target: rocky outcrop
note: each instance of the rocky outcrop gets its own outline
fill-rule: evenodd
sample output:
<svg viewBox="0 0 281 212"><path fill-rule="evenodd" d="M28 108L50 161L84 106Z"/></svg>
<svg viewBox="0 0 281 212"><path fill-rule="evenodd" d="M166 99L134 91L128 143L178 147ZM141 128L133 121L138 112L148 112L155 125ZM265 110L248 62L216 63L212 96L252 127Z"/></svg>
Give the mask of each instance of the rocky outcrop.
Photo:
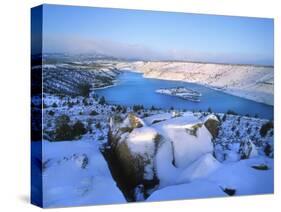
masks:
<svg viewBox="0 0 281 212"><path fill-rule="evenodd" d="M131 187L134 188L141 184L146 190L158 184L157 178L154 171L154 160L157 144L159 141L159 136L156 131L151 128L145 126L144 122L134 114L130 113L126 118L116 117L111 117L110 123L109 142L112 148L112 151L121 167L123 172L123 176Z"/></svg>
<svg viewBox="0 0 281 212"><path fill-rule="evenodd" d="M216 117L211 115L207 117L202 121L196 117L191 113L174 117L171 114L170 119L165 120L168 114L163 114L164 117L158 114L155 118L159 118L164 121L153 123L154 117L148 117L143 120L132 113L128 113L127 117L113 116L110 121L109 141L112 151L122 170L122 174L132 189L141 188L144 193L149 191L158 184L160 179L168 183L175 180L179 176L179 172L184 169L202 156L213 152L212 137L216 136L218 128L219 122ZM167 176L171 177L171 179L163 179ZM167 169L171 174L167 175Z"/></svg>

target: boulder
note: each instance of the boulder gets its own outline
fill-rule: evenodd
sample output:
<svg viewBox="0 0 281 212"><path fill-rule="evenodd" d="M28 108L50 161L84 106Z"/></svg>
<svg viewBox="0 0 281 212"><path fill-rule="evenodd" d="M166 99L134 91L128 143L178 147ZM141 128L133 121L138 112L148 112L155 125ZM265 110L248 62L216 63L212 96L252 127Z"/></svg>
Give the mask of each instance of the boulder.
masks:
<svg viewBox="0 0 281 212"><path fill-rule="evenodd" d="M109 143L110 143L116 158L122 169L124 177L133 188L139 185L149 186L153 186L156 184L152 182L158 183L154 171L154 158L155 156L157 143L159 139L159 135L153 128L145 126L144 122L138 117L130 112L127 117L122 120L113 116L110 122Z"/></svg>
<svg viewBox="0 0 281 212"><path fill-rule="evenodd" d="M181 172L201 157L207 154L211 154L213 150L212 136L210 129L215 130L218 125L218 121L211 117L203 121L194 116L191 112L179 117L175 117L152 124L146 117L145 122L131 112L125 117L115 116L110 119L109 142L115 158L122 170L122 176L132 189L142 188L144 197L157 185L161 186L175 184L181 174ZM189 177L181 178L182 182L188 181ZM205 124L210 127L208 129Z"/></svg>
<svg viewBox="0 0 281 212"><path fill-rule="evenodd" d="M212 115L209 115L205 118L204 123L205 126L211 134L213 138L216 138L218 135L219 129L219 125L220 123L217 117L216 116L211 114Z"/></svg>

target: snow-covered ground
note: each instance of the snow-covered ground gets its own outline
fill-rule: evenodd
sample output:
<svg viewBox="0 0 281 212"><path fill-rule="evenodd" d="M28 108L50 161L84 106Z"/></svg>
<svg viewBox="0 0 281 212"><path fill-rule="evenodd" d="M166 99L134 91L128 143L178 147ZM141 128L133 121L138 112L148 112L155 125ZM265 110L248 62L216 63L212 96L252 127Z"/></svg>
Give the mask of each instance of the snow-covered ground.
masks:
<svg viewBox="0 0 281 212"><path fill-rule="evenodd" d="M138 168L137 177L141 176L139 183L133 189L135 201L151 201L256 194L273 193L274 155L274 131L272 121L263 119L229 114L221 114L206 112L195 112L169 109L165 110L152 108L148 109L138 105L134 107L107 104L105 99L95 94L95 90L90 89L89 94L82 96L79 89L80 82L91 83L92 88L103 86L110 86L119 72L115 68L126 67L144 72L145 77L190 81L203 84L229 92L233 89L241 89L243 95L249 94L249 98L253 98L253 92L257 92L259 97L253 100L269 103L273 98L273 68L267 67L244 66L189 63L140 62L134 63L83 61L78 60L70 63L64 62L45 64L43 101L41 105L41 95L32 97L32 110L43 108L43 158L34 152L40 146L40 142L32 142L33 150L32 160L35 170L43 173L43 202L45 207L78 206L78 205L124 203L128 201L127 193L123 190L124 186L118 179L109 159L104 156L105 151L116 148L122 154L121 159L130 159L124 166L132 165ZM117 143L112 143L110 139L115 135Z"/></svg>
<svg viewBox="0 0 281 212"><path fill-rule="evenodd" d="M209 173L203 177L195 179L188 183L175 185L166 187L155 191L147 200L148 201L173 200L180 199L207 198L212 197L225 197L229 195L225 191L228 189L231 191L235 191L235 193L230 195L242 195L265 194L270 194L274 192L274 187L273 183L274 181L273 160L262 156L236 162L230 163L221 163L217 169L211 173ZM257 164L267 164L270 170L257 170L251 167ZM201 171L205 174L205 169Z"/></svg>
<svg viewBox="0 0 281 212"><path fill-rule="evenodd" d="M96 204L103 204L124 203L126 200L113 179L109 170L106 162L99 149L99 145L91 139L82 139L75 141L51 142L47 141L43 141L43 199L43 203L44 207L55 207L74 206Z"/></svg>
<svg viewBox="0 0 281 212"><path fill-rule="evenodd" d="M124 63L117 64L117 68L129 68L143 73L144 77L171 80L176 80L197 83L234 95L266 104L273 105L274 71L274 67L268 67L249 65L214 64L189 62L141 62Z"/></svg>
<svg viewBox="0 0 281 212"><path fill-rule="evenodd" d="M153 162L146 165L144 178L151 181L156 175L160 183L147 192L145 198L143 191L136 188L135 195L137 201L142 201L147 197L147 201L188 198L199 198L221 196L227 196L228 189L236 195L273 193L273 129L269 128L263 137L260 133L262 126L269 122L268 120L227 114L212 114L204 112L186 112L174 110L163 110L139 109L135 111L131 108L105 104L92 92L89 97L62 97L44 93L43 98L44 107L43 114L44 139L43 144L43 174L44 206L49 207L94 204L117 203L126 202L126 199L117 185L109 170L109 165L101 153L108 146L109 118L115 115L125 118L130 114L137 114L134 119L135 124L142 126L124 133L123 139L127 142L132 153L139 155L144 155ZM58 118L66 114L69 118L69 125L73 126L78 121L82 122L87 130L84 134L69 140L57 140L56 134ZM220 121L218 136L214 137L203 124L209 119L215 119ZM129 120L125 119L121 126L127 130ZM33 102L38 106L38 98L34 97ZM36 141L32 145L39 145ZM154 143L158 138L158 144Z"/></svg>

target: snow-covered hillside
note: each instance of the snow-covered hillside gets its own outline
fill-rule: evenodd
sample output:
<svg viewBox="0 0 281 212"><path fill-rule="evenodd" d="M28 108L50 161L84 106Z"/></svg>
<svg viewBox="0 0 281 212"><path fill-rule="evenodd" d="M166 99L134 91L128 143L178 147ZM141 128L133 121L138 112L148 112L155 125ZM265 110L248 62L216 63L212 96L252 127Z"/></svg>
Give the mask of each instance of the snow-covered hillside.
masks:
<svg viewBox="0 0 281 212"><path fill-rule="evenodd" d="M274 72L274 67L268 67L249 65L214 64L189 62L133 62L131 63L122 63L118 64L117 68L126 68L138 71L143 73L144 77L171 80L175 80L198 83L220 90L224 92L255 101L273 105Z"/></svg>
<svg viewBox="0 0 281 212"><path fill-rule="evenodd" d="M114 85L116 80L116 76L120 73L110 62L105 63L99 62L100 63L83 61L83 62L60 63L50 64L47 63L42 66L43 70L43 88L45 93L49 93L65 95L80 95L84 96L89 94L90 89L95 88L100 88Z"/></svg>

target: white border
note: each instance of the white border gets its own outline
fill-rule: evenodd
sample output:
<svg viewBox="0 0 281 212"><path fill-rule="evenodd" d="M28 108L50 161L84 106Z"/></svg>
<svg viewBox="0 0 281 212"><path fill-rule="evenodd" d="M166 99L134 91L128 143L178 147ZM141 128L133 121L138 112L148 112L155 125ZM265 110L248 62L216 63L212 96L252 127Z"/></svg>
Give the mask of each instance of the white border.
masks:
<svg viewBox="0 0 281 212"><path fill-rule="evenodd" d="M0 177L0 211L33 211L39 209L28 203L30 170L29 161L30 112L29 111L30 77L30 8L43 3L92 6L118 8L139 9L196 13L227 15L263 17L275 18L275 165L275 195L268 195L226 198L221 198L194 200L175 201L156 203L140 203L134 204L69 208L67 210L91 211L95 210L104 211L111 211L122 210L122 212L132 211L137 212L151 211L156 210L161 211L199 211L204 210L229 212L252 211L273 211L277 209L281 202L280 187L280 140L280 113L281 108L280 89L281 80L280 76L281 72L280 65L280 25L280 7L278 0L182 0L61 0L48 0L44 1L36 0L7 0L1 2L0 22L1 30L0 48L1 56L0 77L1 81L0 86L1 95L0 112L1 133L0 140L0 168L1 172ZM56 211L60 209L52 209Z"/></svg>

